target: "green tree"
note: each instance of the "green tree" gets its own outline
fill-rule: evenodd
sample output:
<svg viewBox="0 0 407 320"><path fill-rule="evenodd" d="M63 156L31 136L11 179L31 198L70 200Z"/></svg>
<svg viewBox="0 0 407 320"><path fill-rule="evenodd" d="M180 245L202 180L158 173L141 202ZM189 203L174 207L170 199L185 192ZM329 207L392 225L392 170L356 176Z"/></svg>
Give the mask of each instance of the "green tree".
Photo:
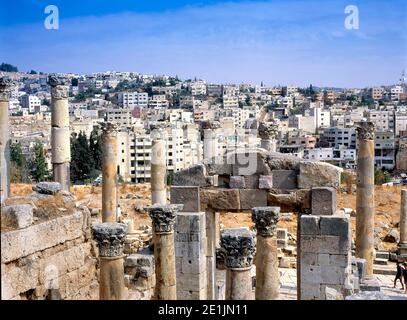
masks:
<svg viewBox="0 0 407 320"><path fill-rule="evenodd" d="M385 183L387 183L391 181L391 177L389 173L380 169L375 167L374 172L374 183L377 185L381 185Z"/></svg>
<svg viewBox="0 0 407 320"><path fill-rule="evenodd" d="M32 162L31 169L31 175L34 181L39 182L48 180L50 175L48 170L47 168L46 161L44 153L44 149L43 145L40 141L36 140L34 144L34 158Z"/></svg>
<svg viewBox="0 0 407 320"><path fill-rule="evenodd" d="M102 137L99 133L98 135L98 130L95 128L91 133L89 141L89 145L90 151L92 155L93 161L93 169L97 171L101 171L102 165Z"/></svg>
<svg viewBox="0 0 407 320"><path fill-rule="evenodd" d="M18 167L22 167L24 163L24 157L22 152L22 148L20 143L12 143L10 146L10 160L15 163Z"/></svg>
<svg viewBox="0 0 407 320"><path fill-rule="evenodd" d="M70 167L71 179L74 182L82 181L85 182L91 179L91 173L94 167L94 163L92 154L89 147L89 142L87 138L85 133L81 131L79 134L72 133L71 138L71 163Z"/></svg>
<svg viewBox="0 0 407 320"><path fill-rule="evenodd" d="M7 63L2 63L0 66L0 71L9 72L18 72L18 68L17 67Z"/></svg>

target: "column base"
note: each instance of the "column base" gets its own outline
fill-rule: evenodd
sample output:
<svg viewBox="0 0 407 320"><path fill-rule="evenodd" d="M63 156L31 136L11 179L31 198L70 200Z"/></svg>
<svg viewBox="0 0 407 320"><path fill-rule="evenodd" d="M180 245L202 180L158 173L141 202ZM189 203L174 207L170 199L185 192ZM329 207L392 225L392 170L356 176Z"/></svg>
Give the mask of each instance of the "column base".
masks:
<svg viewBox="0 0 407 320"><path fill-rule="evenodd" d="M363 291L381 291L381 288L380 283L377 278L373 276L374 277L364 278L360 284L360 290Z"/></svg>

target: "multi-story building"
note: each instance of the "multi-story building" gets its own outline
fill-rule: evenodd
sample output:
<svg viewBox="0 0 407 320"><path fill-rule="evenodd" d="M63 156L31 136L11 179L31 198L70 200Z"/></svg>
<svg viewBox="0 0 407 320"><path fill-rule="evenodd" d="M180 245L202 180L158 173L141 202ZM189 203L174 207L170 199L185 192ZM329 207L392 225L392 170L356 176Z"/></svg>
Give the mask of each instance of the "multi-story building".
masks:
<svg viewBox="0 0 407 320"><path fill-rule="evenodd" d="M336 149L344 148L349 149L356 149L356 132L355 128L344 128L334 127L325 129L320 138L321 142L321 145L326 145L329 147Z"/></svg>
<svg viewBox="0 0 407 320"><path fill-rule="evenodd" d="M377 130L375 133L375 163L376 167L383 168L388 170L392 170L395 166L395 144L394 133L391 131L382 132Z"/></svg>
<svg viewBox="0 0 407 320"><path fill-rule="evenodd" d="M370 88L370 97L374 100L381 100L383 98L384 90L382 87L373 87L375 88Z"/></svg>
<svg viewBox="0 0 407 320"><path fill-rule="evenodd" d="M169 104L168 99L167 101L166 95L154 95L149 99L148 106L150 108L168 108Z"/></svg>
<svg viewBox="0 0 407 320"><path fill-rule="evenodd" d="M395 121L393 122L395 123L394 127L394 131L395 137L400 137L401 134L399 133L403 132L407 132L407 112L401 113L403 112L396 112L394 116Z"/></svg>
<svg viewBox="0 0 407 320"><path fill-rule="evenodd" d="M108 109L106 112L106 117L107 121L115 123L119 125L120 127L125 128L131 128L135 122L136 119L132 117L132 110L128 108L124 109Z"/></svg>
<svg viewBox="0 0 407 320"><path fill-rule="evenodd" d="M206 85L204 81L196 81L189 84L189 89L192 95L195 96L201 96L206 95L207 91L206 91L207 89Z"/></svg>
<svg viewBox="0 0 407 320"><path fill-rule="evenodd" d="M400 95L404 93L404 90L402 86L401 85L398 85L391 87L390 92L390 96L391 100L395 101L400 99Z"/></svg>
<svg viewBox="0 0 407 320"><path fill-rule="evenodd" d="M134 107L136 106L143 107L147 107L148 105L148 93L130 92L120 92L118 95L118 101L120 105L126 108Z"/></svg>
<svg viewBox="0 0 407 320"><path fill-rule="evenodd" d="M393 130L394 126L394 113L393 111L383 110L369 110L367 113L367 120L373 122L375 126L375 130L378 131L388 131Z"/></svg>
<svg viewBox="0 0 407 320"><path fill-rule="evenodd" d="M29 110L28 111L29 113L33 113L35 112L35 108L40 106L41 104L41 100L35 95L25 95L21 97L21 102L20 102L22 107Z"/></svg>

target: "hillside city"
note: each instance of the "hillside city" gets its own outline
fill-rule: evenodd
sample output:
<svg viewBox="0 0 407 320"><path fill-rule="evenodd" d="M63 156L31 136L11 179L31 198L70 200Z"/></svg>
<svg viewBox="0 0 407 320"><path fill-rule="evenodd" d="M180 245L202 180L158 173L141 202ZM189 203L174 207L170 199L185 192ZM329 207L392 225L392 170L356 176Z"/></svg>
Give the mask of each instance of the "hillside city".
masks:
<svg viewBox="0 0 407 320"><path fill-rule="evenodd" d="M135 72L121 72L109 71L89 75L75 74L59 74L70 80L69 101L70 131L73 137L86 136L85 143L91 148L93 138L97 139L100 123L106 121L116 123L119 128L118 138L119 152L117 168L120 179L127 183L150 183L151 137L150 124L165 122L168 136L167 157L167 168L169 175L198 163L203 159L203 122L216 120L221 124L217 131L215 156L221 156L234 148L260 145L257 131L260 122L272 122L277 130L275 151L304 159L323 161L348 169L355 169L357 149L355 123L364 119L375 124L374 152L378 183L392 182L398 184L405 182L407 167L407 88L403 72L400 80L385 86L366 88L323 88L311 86L302 88L292 85L238 84L213 84L200 79L181 80L176 76L139 74ZM47 170L52 169L51 158L50 129L51 115L50 106L51 96L46 74L35 72L2 72L0 76L7 76L18 82L9 99L11 148L20 152L28 164L36 157L36 146L42 146ZM73 149L70 179L79 184L96 180L101 171L96 164L94 169L72 171L81 166L86 154L75 154ZM45 179L29 173L37 167L18 169L13 165L11 178L14 183Z"/></svg>

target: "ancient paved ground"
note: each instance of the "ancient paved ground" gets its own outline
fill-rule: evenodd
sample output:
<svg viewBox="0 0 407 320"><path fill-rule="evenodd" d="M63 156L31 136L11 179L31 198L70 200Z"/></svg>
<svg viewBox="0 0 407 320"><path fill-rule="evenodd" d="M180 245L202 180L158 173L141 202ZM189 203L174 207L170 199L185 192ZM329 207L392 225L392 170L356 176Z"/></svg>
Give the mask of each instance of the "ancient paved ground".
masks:
<svg viewBox="0 0 407 320"><path fill-rule="evenodd" d="M296 300L296 277L296 269L292 269L280 268L281 280L281 288L280 290L281 294L280 298L284 300ZM407 300L407 294L404 294L402 290L400 290L400 284L399 282L396 289L393 288L393 283L394 275L376 275L378 279L382 286L381 289L382 293L390 297L390 299L399 300Z"/></svg>

